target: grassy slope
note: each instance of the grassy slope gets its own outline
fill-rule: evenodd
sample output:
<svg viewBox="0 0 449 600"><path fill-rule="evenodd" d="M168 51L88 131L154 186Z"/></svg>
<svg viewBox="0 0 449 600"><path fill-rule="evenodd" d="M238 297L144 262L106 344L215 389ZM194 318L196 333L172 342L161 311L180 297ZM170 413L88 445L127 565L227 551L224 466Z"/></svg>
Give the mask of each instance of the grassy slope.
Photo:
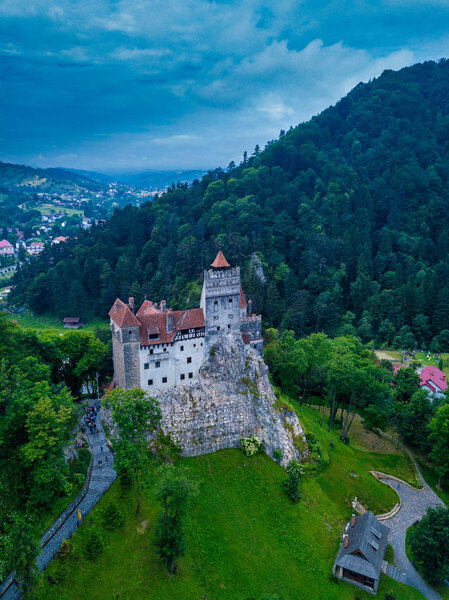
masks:
<svg viewBox="0 0 449 600"><path fill-rule="evenodd" d="M257 599L264 593L276 593L284 600L353 600L357 593L361 599L373 597L345 583L336 584L328 580L344 526L351 514L350 501L355 494L377 512L390 509L396 501L394 492L365 472L369 468L388 469L400 474L408 469L408 462L400 455L383 455L360 451L339 442L336 432L328 433L319 428L319 413L305 407L300 416L307 430L315 430L328 448L330 439L335 443L330 467L317 477L305 477L302 487L303 498L298 505L290 504L281 489L286 471L265 456L247 458L237 450L227 450L181 461L190 467L193 476L201 480L201 493L193 505L187 532L187 556L179 561L179 572L174 578L167 575L152 546L153 528L157 511L149 489L145 494L142 515L136 520L134 496L130 493L121 498L117 481L73 537L74 551L79 560L72 559L70 573L65 583L51 586L43 579L35 600L73 600L84 597L87 589L91 600L113 598L119 593L120 600L165 600L171 599L188 600L205 597L216 600ZM82 556L82 547L89 528L92 524L101 527L101 513L112 498L126 514L125 522L121 529L105 535L105 550L96 562L89 562ZM423 598L416 591L383 577L381 583L381 594L390 589L396 592L398 600ZM56 563L48 569L54 577ZM352 477L350 473L357 473L359 478Z"/></svg>
<svg viewBox="0 0 449 600"><path fill-rule="evenodd" d="M37 315L28 309L27 308L24 312L11 314L10 312L6 315L9 320L15 320L23 327L37 330L54 329L61 332L69 331L63 327L62 319L48 315ZM97 327L101 327L109 329L109 325L108 321L98 318L93 318L81 329L92 331Z"/></svg>

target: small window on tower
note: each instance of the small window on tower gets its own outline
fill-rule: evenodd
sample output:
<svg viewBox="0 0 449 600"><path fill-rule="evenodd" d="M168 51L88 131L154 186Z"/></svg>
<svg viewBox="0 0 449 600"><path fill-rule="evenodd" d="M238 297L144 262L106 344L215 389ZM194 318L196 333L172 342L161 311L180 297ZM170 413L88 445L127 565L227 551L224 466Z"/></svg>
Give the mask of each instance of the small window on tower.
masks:
<svg viewBox="0 0 449 600"><path fill-rule="evenodd" d="M153 349L150 349L150 355L154 354L153 353Z"/></svg>
<svg viewBox="0 0 449 600"><path fill-rule="evenodd" d="M155 361L155 367L158 368L160 367L160 361Z"/></svg>
<svg viewBox="0 0 449 600"><path fill-rule="evenodd" d="M220 331L220 326L217 326L217 331Z"/></svg>
<svg viewBox="0 0 449 600"><path fill-rule="evenodd" d="M132 331L130 330L128 332L130 336L132 333Z"/></svg>
<svg viewBox="0 0 449 600"><path fill-rule="evenodd" d="M218 301L214 301L214 312L218 312Z"/></svg>
<svg viewBox="0 0 449 600"><path fill-rule="evenodd" d="M151 386L153 385L153 379L149 379L148 381L148 385Z"/></svg>
<svg viewBox="0 0 449 600"><path fill-rule="evenodd" d="M188 375L189 379L192 379L193 377L193 373L190 372Z"/></svg>
<svg viewBox="0 0 449 600"><path fill-rule="evenodd" d="M185 374L181 374L180 377L181 380L185 380Z"/></svg>
<svg viewBox="0 0 449 600"><path fill-rule="evenodd" d="M144 368L145 370L149 369L149 363L144 363Z"/></svg>
<svg viewBox="0 0 449 600"><path fill-rule="evenodd" d="M227 327L229 328L227 329L231 329L231 325L229 323Z"/></svg>
<svg viewBox="0 0 449 600"><path fill-rule="evenodd" d="M232 308L233 302L232 298L229 298L228 303L230 308Z"/></svg>
<svg viewBox="0 0 449 600"><path fill-rule="evenodd" d="M181 345L180 350L183 351L184 351L184 347L185 346Z"/></svg>
<svg viewBox="0 0 449 600"><path fill-rule="evenodd" d="M192 358L191 357L187 357L187 364L190 364L192 362Z"/></svg>
<svg viewBox="0 0 449 600"><path fill-rule="evenodd" d="M167 377L163 377L162 379L162 383L167 383Z"/></svg>

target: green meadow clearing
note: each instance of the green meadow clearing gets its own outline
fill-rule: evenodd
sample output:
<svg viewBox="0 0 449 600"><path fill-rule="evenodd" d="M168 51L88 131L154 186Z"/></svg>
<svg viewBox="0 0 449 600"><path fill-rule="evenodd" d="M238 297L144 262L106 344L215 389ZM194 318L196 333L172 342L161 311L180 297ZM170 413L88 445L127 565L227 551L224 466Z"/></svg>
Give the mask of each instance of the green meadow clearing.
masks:
<svg viewBox="0 0 449 600"><path fill-rule="evenodd" d="M74 548L68 575L62 582L51 585L46 576L58 577L58 560L53 561L42 578L35 595L35 600L102 600L118 598L122 600L189 600L205 598L216 600L257 600L271 596L286 600L351 600L373 597L346 583L335 583L329 577L344 527L352 512L351 503L354 496L376 513L388 511L395 505L397 498L393 490L377 481L369 472L370 468L385 471L413 480L413 469L408 458L385 443L383 453L363 450L363 434L356 435L358 442L348 446L339 441L337 431L328 432L319 425L321 414L313 408L296 408L306 432L315 432L331 457L330 465L322 474L305 476L302 482L302 499L296 506L288 500L281 487L287 473L264 454L249 459L238 450L232 449L181 461L201 483L199 496L193 502L186 531L187 553L179 562L177 575L170 576L155 553L153 535L158 506L154 503L150 482L145 491L142 512L137 519L134 513L136 504L133 490L123 493L116 481L72 538ZM106 532L102 527L101 515L112 498L125 514L124 525L112 532ZM382 575L379 597L383 599L386 592L394 593L397 600L415 600L424 596ZM94 561L88 561L83 554L84 543L91 527L97 527L103 537L105 551Z"/></svg>

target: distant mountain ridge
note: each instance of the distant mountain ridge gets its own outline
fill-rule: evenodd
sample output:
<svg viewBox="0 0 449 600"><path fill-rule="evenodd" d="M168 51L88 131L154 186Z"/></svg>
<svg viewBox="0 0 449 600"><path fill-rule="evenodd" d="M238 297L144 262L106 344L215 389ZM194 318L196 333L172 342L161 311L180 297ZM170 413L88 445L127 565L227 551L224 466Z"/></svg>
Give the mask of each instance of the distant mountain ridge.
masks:
<svg viewBox="0 0 449 600"><path fill-rule="evenodd" d="M0 186L6 188L29 192L33 190L37 192L60 193L70 191L75 186L92 191L100 190L102 186L98 182L81 175L59 168L50 168L46 169L34 168L26 165L22 165L0 162Z"/></svg>
<svg viewBox="0 0 449 600"><path fill-rule="evenodd" d="M174 183L190 183L196 179L199 179L208 171L204 170L149 170L140 172L132 172L102 173L84 170L74 169L61 169L64 171L74 173L100 183L118 183L142 189L158 190L162 190Z"/></svg>

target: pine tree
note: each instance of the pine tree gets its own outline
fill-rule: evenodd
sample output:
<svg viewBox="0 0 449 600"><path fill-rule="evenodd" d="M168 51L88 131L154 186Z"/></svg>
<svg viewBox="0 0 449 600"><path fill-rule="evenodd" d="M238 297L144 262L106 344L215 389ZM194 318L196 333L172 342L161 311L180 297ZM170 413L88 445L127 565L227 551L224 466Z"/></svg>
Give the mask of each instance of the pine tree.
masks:
<svg viewBox="0 0 449 600"><path fill-rule="evenodd" d="M92 560L96 558L102 553L103 549L103 543L99 535L95 529L92 529L88 536L84 549L84 553L87 559Z"/></svg>
<svg viewBox="0 0 449 600"><path fill-rule="evenodd" d="M124 517L121 511L120 511L115 503L111 501L104 511L103 516L103 524L105 528L111 530L121 526L123 522Z"/></svg>
<svg viewBox="0 0 449 600"><path fill-rule="evenodd" d="M284 486L287 496L295 503L299 501L301 496L300 497L299 487L300 477L298 472L295 468L289 471L288 478L284 481Z"/></svg>
<svg viewBox="0 0 449 600"><path fill-rule="evenodd" d="M119 483L122 490L127 490L131 487L132 483L132 477L129 468L125 468L120 471L119 478Z"/></svg>

